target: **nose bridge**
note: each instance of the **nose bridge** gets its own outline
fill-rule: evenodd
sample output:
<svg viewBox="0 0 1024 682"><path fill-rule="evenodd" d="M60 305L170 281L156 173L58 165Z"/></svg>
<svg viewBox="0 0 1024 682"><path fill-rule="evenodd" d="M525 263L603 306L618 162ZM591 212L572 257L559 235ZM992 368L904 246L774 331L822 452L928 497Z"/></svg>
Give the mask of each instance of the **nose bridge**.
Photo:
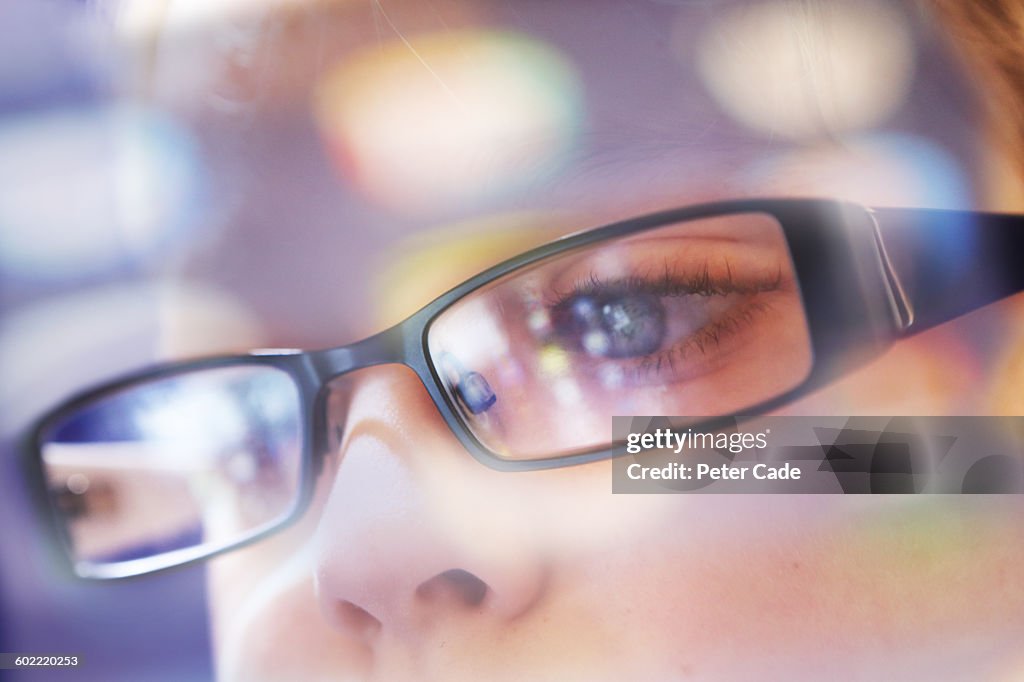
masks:
<svg viewBox="0 0 1024 682"><path fill-rule="evenodd" d="M406 338L406 325L399 324L363 340L346 346L316 351L311 354L312 363L320 379L325 382L357 369L378 365L395 363L411 366L408 356Z"/></svg>

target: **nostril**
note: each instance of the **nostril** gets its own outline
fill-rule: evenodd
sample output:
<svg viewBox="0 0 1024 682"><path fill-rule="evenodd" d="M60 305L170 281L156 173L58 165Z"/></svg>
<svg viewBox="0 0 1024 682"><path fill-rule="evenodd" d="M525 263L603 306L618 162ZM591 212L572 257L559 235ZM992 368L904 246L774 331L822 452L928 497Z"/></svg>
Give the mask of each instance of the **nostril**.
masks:
<svg viewBox="0 0 1024 682"><path fill-rule="evenodd" d="M336 621L341 626L358 637L367 640L374 636L380 630L381 622L366 610L349 601L336 601L334 608Z"/></svg>
<svg viewBox="0 0 1024 682"><path fill-rule="evenodd" d="M467 607L475 607L481 604L486 596L488 589L487 584L473 574L461 569L452 569L439 574L417 587L417 596L424 599L433 600L444 594L449 594Z"/></svg>
<svg viewBox="0 0 1024 682"><path fill-rule="evenodd" d="M465 603L469 606L477 606L482 602L486 595L488 588L486 584L480 579L467 571L459 569L453 569L440 574L439 577L450 582L458 591L461 595Z"/></svg>

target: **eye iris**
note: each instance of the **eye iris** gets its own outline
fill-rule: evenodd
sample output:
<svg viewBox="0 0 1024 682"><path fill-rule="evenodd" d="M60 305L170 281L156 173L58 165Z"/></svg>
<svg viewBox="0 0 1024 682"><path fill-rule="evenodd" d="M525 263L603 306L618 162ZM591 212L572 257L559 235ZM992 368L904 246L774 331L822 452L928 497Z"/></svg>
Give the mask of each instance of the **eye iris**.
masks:
<svg viewBox="0 0 1024 682"><path fill-rule="evenodd" d="M657 295L642 293L632 293L597 298L589 296L578 297L569 307L570 331L574 340L590 355L605 357L629 357L650 354L661 346L665 332L665 311Z"/></svg>

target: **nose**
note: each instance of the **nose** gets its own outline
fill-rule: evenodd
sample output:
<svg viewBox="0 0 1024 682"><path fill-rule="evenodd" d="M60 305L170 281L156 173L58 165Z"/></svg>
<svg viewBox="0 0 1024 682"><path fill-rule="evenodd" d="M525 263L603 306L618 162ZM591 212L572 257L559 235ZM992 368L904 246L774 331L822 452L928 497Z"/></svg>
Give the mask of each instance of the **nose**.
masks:
<svg viewBox="0 0 1024 682"><path fill-rule="evenodd" d="M529 475L494 472L475 461L448 430L417 376L405 367L387 366L364 370L353 381L338 464L317 530L316 585L322 613L331 625L370 644L382 631L397 636L414 636L418 630L437 626L444 619L516 619L544 598L547 567L528 509Z"/></svg>

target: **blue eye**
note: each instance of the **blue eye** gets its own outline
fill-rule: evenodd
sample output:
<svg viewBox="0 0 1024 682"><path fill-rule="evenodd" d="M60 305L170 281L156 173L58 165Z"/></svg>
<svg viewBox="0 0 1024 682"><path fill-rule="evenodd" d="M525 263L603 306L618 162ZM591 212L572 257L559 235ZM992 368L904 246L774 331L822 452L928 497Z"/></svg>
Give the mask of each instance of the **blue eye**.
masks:
<svg viewBox="0 0 1024 682"><path fill-rule="evenodd" d="M612 358L638 357L651 354L659 349L663 343L666 331L665 309L658 296L648 292L611 291L596 295L578 295L565 300L555 308L552 321L558 335L568 346L580 349L593 356Z"/></svg>

